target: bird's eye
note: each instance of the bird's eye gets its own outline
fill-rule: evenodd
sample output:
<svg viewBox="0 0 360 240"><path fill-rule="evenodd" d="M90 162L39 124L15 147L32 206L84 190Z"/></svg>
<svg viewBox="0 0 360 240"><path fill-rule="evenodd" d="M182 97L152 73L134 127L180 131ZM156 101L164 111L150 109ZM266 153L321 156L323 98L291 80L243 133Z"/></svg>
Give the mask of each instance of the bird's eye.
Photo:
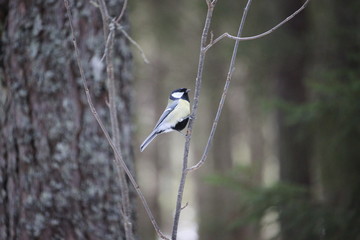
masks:
<svg viewBox="0 0 360 240"><path fill-rule="evenodd" d="M182 92L176 92L171 94L173 98L181 98L182 97L184 93Z"/></svg>

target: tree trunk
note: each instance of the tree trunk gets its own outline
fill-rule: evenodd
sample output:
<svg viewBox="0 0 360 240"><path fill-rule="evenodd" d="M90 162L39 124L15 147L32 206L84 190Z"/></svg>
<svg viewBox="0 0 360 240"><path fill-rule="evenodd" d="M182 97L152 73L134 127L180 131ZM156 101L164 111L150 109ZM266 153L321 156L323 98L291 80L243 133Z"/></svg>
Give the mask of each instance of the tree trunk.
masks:
<svg viewBox="0 0 360 240"><path fill-rule="evenodd" d="M339 2L334 0L325 2L327 7L323 8L325 1L316 2L314 9L323 11L324 15L316 15L314 19L317 24L314 27L314 33L317 44L313 49L317 65L313 66L313 80L327 91L315 91L318 103L321 103L316 124L316 157L321 185L321 199L325 205L334 216L335 224L326 226L324 238L329 239L360 239L360 182L360 140L360 130L359 126L360 118L360 108L358 102L360 91L359 85L360 73L360 60L359 56L360 48L359 34L360 22L358 16L359 2L353 1ZM337 19L332 22L328 19Z"/></svg>
<svg viewBox="0 0 360 240"><path fill-rule="evenodd" d="M2 40L0 52L0 177L0 239L124 239L123 226L118 208L121 197L120 190L109 146L88 107L79 76L79 71L75 62L70 30L63 1L29 0L2 1L0 19ZM102 21L98 9L87 1L77 1L72 8L77 40L86 75L90 84L90 91L100 116L109 127L109 118L105 80L105 65L100 62L104 49L104 38L102 28ZM121 146L126 160L132 168L133 157L131 144L132 136L131 116L132 108L131 55L127 41L121 36L116 36L114 50L119 109L120 128L122 137ZM108 1L110 14L120 14L122 2ZM127 23L127 16L122 23Z"/></svg>
<svg viewBox="0 0 360 240"><path fill-rule="evenodd" d="M282 45L280 49L282 53L277 60L279 63L276 75L277 79L277 93L279 98L283 103L297 106L306 103L307 99L307 90L305 84L306 63L308 56L306 38L309 33L306 15L300 14L295 18L283 28L282 31L286 34L282 40L287 43L292 43ZM289 120L289 112L285 109L279 109L277 113L278 135L280 170L280 181L302 186L309 190L310 186L310 169L311 143L309 133L307 132L306 125L300 122L292 123ZM295 216L288 216L285 209L284 214L280 213L281 231L282 239L292 239L299 231L302 232L302 224L292 224L291 218ZM283 1L279 7L281 16L286 15L299 7L299 3L290 1ZM286 36L291 39L285 39Z"/></svg>

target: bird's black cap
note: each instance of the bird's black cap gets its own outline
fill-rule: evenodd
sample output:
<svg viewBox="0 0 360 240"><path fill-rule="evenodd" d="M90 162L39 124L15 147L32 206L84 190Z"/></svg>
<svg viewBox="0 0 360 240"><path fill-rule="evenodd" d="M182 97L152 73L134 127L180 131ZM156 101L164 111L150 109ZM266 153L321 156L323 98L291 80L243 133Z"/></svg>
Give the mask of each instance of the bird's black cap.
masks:
<svg viewBox="0 0 360 240"><path fill-rule="evenodd" d="M170 97L171 100L175 100L180 98L185 100L189 101L189 98L188 93L190 90L191 89L184 88L181 88L177 89L171 92Z"/></svg>

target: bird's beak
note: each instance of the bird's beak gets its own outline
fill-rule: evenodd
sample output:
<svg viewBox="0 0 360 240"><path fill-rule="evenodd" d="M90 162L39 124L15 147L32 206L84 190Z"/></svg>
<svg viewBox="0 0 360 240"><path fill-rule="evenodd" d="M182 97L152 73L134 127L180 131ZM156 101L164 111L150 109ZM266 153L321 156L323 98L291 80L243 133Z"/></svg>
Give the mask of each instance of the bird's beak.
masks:
<svg viewBox="0 0 360 240"><path fill-rule="evenodd" d="M187 89L186 92L187 93L191 91L191 89Z"/></svg>

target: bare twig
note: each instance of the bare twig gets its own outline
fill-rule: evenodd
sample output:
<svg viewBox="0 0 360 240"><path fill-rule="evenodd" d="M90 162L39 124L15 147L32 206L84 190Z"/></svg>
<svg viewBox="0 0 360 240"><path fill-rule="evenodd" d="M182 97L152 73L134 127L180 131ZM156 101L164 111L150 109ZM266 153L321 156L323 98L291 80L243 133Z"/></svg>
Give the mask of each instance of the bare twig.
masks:
<svg viewBox="0 0 360 240"><path fill-rule="evenodd" d="M92 113L99 125L114 153L116 157L120 158L120 162L116 162L116 165L120 165L124 170L135 189L149 217L149 218L153 225L156 231L160 238L164 239L169 240L160 230L159 226L157 224L153 215L141 190L139 186L122 158L120 153L111 138L105 127L94 106L90 94L86 77L85 76L81 61L80 55L75 36L75 33L72 21L72 17L70 9L68 0L64 0L64 4L66 8L72 35L72 39L74 47L76 59L80 73L83 85L87 99L88 104Z"/></svg>
<svg viewBox="0 0 360 240"><path fill-rule="evenodd" d="M183 210L187 207L189 203L187 201L186 203L182 208L181 206L181 210Z"/></svg>
<svg viewBox="0 0 360 240"><path fill-rule="evenodd" d="M122 32L127 39L138 49L144 61L144 62L148 64L149 62L149 61L146 56L142 48L135 40L131 38L128 34L123 28L123 27L118 24L116 24L118 30Z"/></svg>
<svg viewBox="0 0 360 240"><path fill-rule="evenodd" d="M239 41L245 41L252 40L264 37L265 36L270 34L287 22L290 20L303 10L307 5L310 0L306 0L302 6L292 14L285 19L281 22L269 30L260 34L254 36L246 37L242 37L234 36L226 32L221 35L218 37L213 41L212 41L206 46L205 51L209 50L211 47L221 40L225 38L228 38Z"/></svg>
<svg viewBox="0 0 360 240"><path fill-rule="evenodd" d="M107 85L109 97L109 106L111 125L112 135L112 139L117 149L121 156L122 156L120 145L120 133L117 114L116 103L116 91L113 62L114 29L114 23L109 22L108 14L108 10L106 4L104 0L99 0L100 11L104 22L105 33L110 33L107 35L103 35L106 41L105 45L105 49L107 72ZM129 189L126 181L126 177L123 169L119 166L120 164L115 164L117 168L118 177L122 199L121 203L123 215L123 221L125 233L126 240L133 240L133 230L131 218L131 209L129 195ZM121 161L119 157L115 155L115 161L118 163Z"/></svg>
<svg viewBox="0 0 360 240"><path fill-rule="evenodd" d="M127 5L128 0L124 0L123 6L120 14L116 19L115 21L118 25L119 24L125 12Z"/></svg>
<svg viewBox="0 0 360 240"><path fill-rule="evenodd" d="M118 29L139 51L145 63L149 64L149 61L146 56L141 46L132 38L129 35L123 28L120 24L120 22L125 12L127 5L127 0L124 0L124 3L120 14L111 24L117 27L115 28ZM104 35L108 37L106 41L106 46L104 51L104 55L102 56L101 61L103 61L107 53L108 49L107 50L108 42L111 36L109 35L113 33L112 29L109 29L108 24L104 24L109 21L110 17L104 1L98 0L99 4L92 1L91 2L94 6L100 8L104 26L103 27L104 31Z"/></svg>
<svg viewBox="0 0 360 240"><path fill-rule="evenodd" d="M201 87L202 78L205 56L207 51L206 46L206 42L213 11L216 4L216 0L213 1L207 0L208 7L208 11L203 32L201 40L200 54L199 59L198 70L195 89L194 100L191 117L189 123L185 145L183 163L182 177L181 177L177 201L176 210L172 235L172 240L176 240L177 231L177 227L180 215L181 209L181 204L183 193L185 183L187 174L190 170L187 168L188 158L190 143L192 132L192 128L196 117L198 106L199 98ZM222 96L212 130L209 139L209 141L205 150L206 154L203 161L205 161L207 153L212 141L221 112L226 96L234 68L236 57L239 41L237 40L235 44L227 78ZM248 10L251 4L251 0L248 1L244 10L237 37L240 37L247 16Z"/></svg>
<svg viewBox="0 0 360 240"><path fill-rule="evenodd" d="M144 62L148 64L149 62L149 61L146 56L142 48L134 39L130 37L126 31L119 25L115 23L117 27L118 30L121 31L124 36L138 49ZM111 37L113 37L110 35L114 34L114 31L110 30L110 32L108 36L107 42L106 44L104 53L100 61L102 62L105 58L108 51L107 46L109 45L108 43Z"/></svg>
<svg viewBox="0 0 360 240"><path fill-rule="evenodd" d="M99 8L99 7L98 3L92 0L90 0L90 4L91 4L96 7Z"/></svg>
<svg viewBox="0 0 360 240"><path fill-rule="evenodd" d="M205 161L213 139L217 126L222 110L227 94L229 86L235 66L237 51L240 40L237 39L235 43L231 60L225 84L220 102L218 108L217 113L215 117L208 141L201 159L196 165L187 169L188 172L191 171L195 170L199 168L203 165ZM240 38L247 15L252 0L248 0L248 1L245 8L244 9L242 18L239 27L237 35L237 38Z"/></svg>
<svg viewBox="0 0 360 240"><path fill-rule="evenodd" d="M215 119L209 136L208 141L203 154L199 162L195 165L189 168L188 167L188 171L192 171L197 169L201 167L205 162L216 130L219 119L227 93L231 78L235 62L234 53L236 57L236 53L237 52L233 52L233 56L231 61L229 70L221 99L219 105ZM221 39L225 37L229 37L236 40L235 46L239 41L250 40L259 38L267 35L271 33L291 19L305 8L309 1L310 0L306 0L306 1L300 8L287 18L283 21L268 31L258 35L251 37L240 37L239 33L241 34L240 28L237 36L235 37L225 33L206 46L205 51L206 51L217 42L221 40ZM243 13L245 14L246 7ZM235 51L235 47L234 50Z"/></svg>
<svg viewBox="0 0 360 240"><path fill-rule="evenodd" d="M98 0L98 6L100 10L102 19L103 27L104 36L108 36L109 34L109 30L108 26L110 19L109 13L104 1Z"/></svg>
<svg viewBox="0 0 360 240"><path fill-rule="evenodd" d="M144 51L140 45L132 38L130 36L119 23L124 13L126 6L126 2L125 2L123 7L122 12L117 19L110 23L111 25L109 26L114 26L114 28L118 29L138 50L139 51L144 62L148 64L150 62L149 61L146 56ZM108 29L108 31L103 33L106 34L107 34L108 38L107 37L104 53L100 61L103 61L108 51L107 46L108 46L108 42L110 38L113 33L112 29L109 29L109 28L105 26L103 27ZM103 13L105 16L103 16L103 20L108 19L106 16L107 14L107 11L102 11L98 3L97 5ZM111 31L110 32L110 33L107 32Z"/></svg>
<svg viewBox="0 0 360 240"><path fill-rule="evenodd" d="M102 63L103 61L107 55L108 51L108 47L110 43L110 39L113 38L113 33L115 32L111 31L110 32L108 35L107 41L106 41L104 53L101 59L100 60Z"/></svg>
<svg viewBox="0 0 360 240"><path fill-rule="evenodd" d="M172 240L176 240L179 221L181 211L181 207L182 203L183 193L185 185L187 173L188 173L187 168L189 151L191 138L194 121L196 117L199 101L204 64L205 57L206 53L204 50L208 36L211 21L214 8L216 4L217 0L209 1L211 0L206 0L208 7L207 13L203 30L201 39L200 48L200 53L199 58L198 69L195 86L194 101L193 100L192 114L191 114L187 131L183 160L183 165L181 178L178 191L177 200L174 219L173 225L172 236Z"/></svg>
<svg viewBox="0 0 360 240"><path fill-rule="evenodd" d="M122 33L138 50L143 58L144 62L148 64L149 62L141 46L132 38L129 35L120 24L121 19L124 15L127 5L127 0L124 0L124 3L120 14L111 24ZM108 36L107 43L110 37L111 31L113 29L109 29L108 25L109 23L105 25L106 24L104 23L109 22L110 15L109 17L108 11L103 0L98 0L99 4L94 5L100 8L100 9L103 20L104 26L103 25L104 31L104 36ZM101 60L102 62L105 57L107 53L108 50L105 46L104 54ZM108 46L108 44L105 45ZM110 30L110 35L109 33Z"/></svg>

